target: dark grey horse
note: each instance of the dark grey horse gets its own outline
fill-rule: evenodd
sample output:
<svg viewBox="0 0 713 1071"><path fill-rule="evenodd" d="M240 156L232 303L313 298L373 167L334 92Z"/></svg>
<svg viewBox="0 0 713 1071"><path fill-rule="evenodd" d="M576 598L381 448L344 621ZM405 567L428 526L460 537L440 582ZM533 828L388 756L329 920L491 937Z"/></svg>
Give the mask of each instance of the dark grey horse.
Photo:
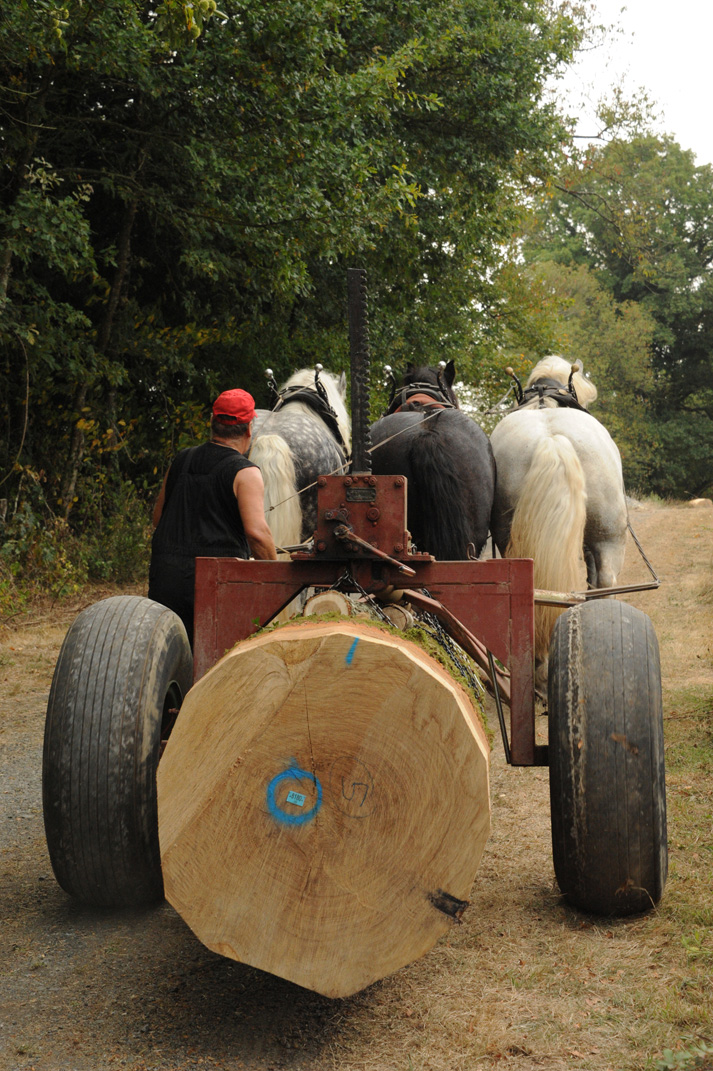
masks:
<svg viewBox="0 0 713 1071"><path fill-rule="evenodd" d="M346 379L343 373L338 376L320 370L318 378L324 393L316 389L314 369L303 369L291 376L280 389L278 405L273 411L257 410L253 427L253 442L248 456L260 467L265 485L265 504L267 520L278 548L296 545L313 535L317 519L317 489L314 485L318 476L344 470L349 456L351 424L345 405Z"/></svg>
<svg viewBox="0 0 713 1071"><path fill-rule="evenodd" d="M468 415L461 411L453 388L455 369L452 361L440 369L410 366L399 390L394 393L388 413L371 426L372 464L374 474L402 474L408 479L407 526L418 549L433 554L438 560L461 560L479 556L487 540L495 489L495 463L487 435Z"/></svg>

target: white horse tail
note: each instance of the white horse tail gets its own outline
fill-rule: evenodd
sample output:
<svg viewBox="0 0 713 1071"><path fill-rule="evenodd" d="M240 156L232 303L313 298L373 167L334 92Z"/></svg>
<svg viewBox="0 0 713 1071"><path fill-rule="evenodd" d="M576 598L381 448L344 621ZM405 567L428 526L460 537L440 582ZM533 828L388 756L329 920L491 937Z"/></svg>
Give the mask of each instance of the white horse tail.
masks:
<svg viewBox="0 0 713 1071"><path fill-rule="evenodd" d="M581 565L586 514L586 493L583 469L572 443L563 435L556 434L542 439L537 445L515 509L506 557L530 557L534 559L534 583L536 588L564 592L581 588ZM556 619L562 611L556 608L537 606L535 617L535 655L538 662L547 660L550 638Z"/></svg>
<svg viewBox="0 0 713 1071"><path fill-rule="evenodd" d="M264 434L254 438L248 457L261 469L265 489L264 498L266 518L277 547L286 547L301 543L302 510L299 496L296 492L296 474L293 460L288 445L280 435Z"/></svg>

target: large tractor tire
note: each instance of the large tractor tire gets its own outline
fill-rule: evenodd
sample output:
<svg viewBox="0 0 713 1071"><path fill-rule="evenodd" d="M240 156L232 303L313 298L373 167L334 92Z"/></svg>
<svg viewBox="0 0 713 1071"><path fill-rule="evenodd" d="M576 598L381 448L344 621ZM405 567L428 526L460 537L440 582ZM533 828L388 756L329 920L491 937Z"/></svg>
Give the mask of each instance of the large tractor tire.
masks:
<svg viewBox="0 0 713 1071"><path fill-rule="evenodd" d="M666 808L661 684L658 645L651 621L645 614L622 602L609 599L573 607L558 619L550 646L548 690L552 842L555 872L562 893L573 906L598 914L614 916L643 912L659 902L667 876Z"/></svg>
<svg viewBox="0 0 713 1071"><path fill-rule="evenodd" d="M176 614L158 603L138 596L115 596L99 602L80 613L68 631L57 661L48 704L43 754L43 808L47 842L54 874L63 889L86 904L105 906L135 906L163 898L163 887L158 840L156 772L161 751L192 680L192 657L186 630Z"/></svg>

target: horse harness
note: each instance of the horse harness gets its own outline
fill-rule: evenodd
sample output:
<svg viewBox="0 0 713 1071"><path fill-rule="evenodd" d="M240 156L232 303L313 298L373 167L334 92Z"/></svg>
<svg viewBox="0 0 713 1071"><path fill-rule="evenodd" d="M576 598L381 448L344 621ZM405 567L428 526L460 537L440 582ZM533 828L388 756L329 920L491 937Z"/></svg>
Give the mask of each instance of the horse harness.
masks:
<svg viewBox="0 0 713 1071"><path fill-rule="evenodd" d="M320 417L344 453L346 458L350 454L339 427L337 415L329 402L325 388L319 378L319 372L315 372L315 386L293 386L278 392L274 379L268 378L268 384L276 400L270 412L278 413L291 403L299 402L308 406Z"/></svg>
<svg viewBox="0 0 713 1071"><path fill-rule="evenodd" d="M573 368L566 387L560 382L554 379L545 377L539 379L527 388L523 388L519 379L511 369L507 370L513 380L517 399L517 403L513 411L521 409L529 405L537 398L539 409L545 408L545 398L554 399L559 407L573 408L590 415L587 409L579 403L573 382L574 368Z"/></svg>
<svg viewBox="0 0 713 1071"><path fill-rule="evenodd" d="M554 399L560 407L573 408L583 412L588 413L587 409L579 403L574 387L570 385L567 389L555 380L549 379L541 379L522 391L522 400L518 401L517 409L523 408L535 399L539 400L537 408L545 408L544 399L549 398Z"/></svg>
<svg viewBox="0 0 713 1071"><path fill-rule="evenodd" d="M421 411L427 411L439 409L453 409L457 406L445 399L444 389L427 382L415 382L406 385L398 390L394 387L392 393L386 415L391 415L398 412Z"/></svg>

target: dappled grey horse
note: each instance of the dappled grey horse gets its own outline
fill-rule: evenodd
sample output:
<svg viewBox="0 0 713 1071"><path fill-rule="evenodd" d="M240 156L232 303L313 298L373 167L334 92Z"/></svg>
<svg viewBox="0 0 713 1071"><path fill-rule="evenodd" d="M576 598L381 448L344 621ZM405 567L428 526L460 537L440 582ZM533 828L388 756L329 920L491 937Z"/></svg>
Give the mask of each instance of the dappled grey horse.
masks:
<svg viewBox="0 0 713 1071"><path fill-rule="evenodd" d="M351 447L351 422L345 405L346 379L344 373L333 375L318 367L317 375L314 369L302 369L290 377L279 390L277 406L271 411L258 409L253 426L253 440L248 457L260 467L265 485L265 503L267 520L278 548L296 545L312 536L317 522L317 489L315 485L318 476L345 470Z"/></svg>

